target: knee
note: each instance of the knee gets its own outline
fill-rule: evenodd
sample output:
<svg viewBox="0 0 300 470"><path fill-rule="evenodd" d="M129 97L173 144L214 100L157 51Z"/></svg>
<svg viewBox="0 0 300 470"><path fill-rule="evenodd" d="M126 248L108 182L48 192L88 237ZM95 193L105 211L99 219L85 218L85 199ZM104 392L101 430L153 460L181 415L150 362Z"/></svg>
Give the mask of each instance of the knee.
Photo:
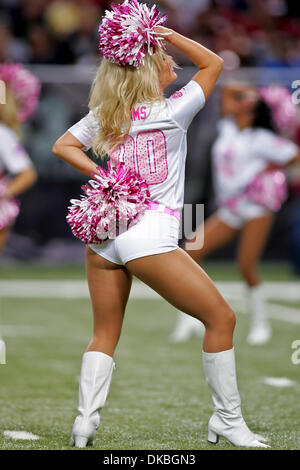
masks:
<svg viewBox="0 0 300 470"><path fill-rule="evenodd" d="M236 318L235 314L228 304L219 311L218 320L216 325L215 326L220 332L233 333L236 323Z"/></svg>
<svg viewBox="0 0 300 470"><path fill-rule="evenodd" d="M236 318L235 314L229 305L225 301L220 305L219 303L214 309L209 316L209 321L202 321L207 329L217 331L219 334L228 333L232 334L234 330L236 323Z"/></svg>
<svg viewBox="0 0 300 470"><path fill-rule="evenodd" d="M233 310L228 306L226 310L223 315L224 320L224 324L227 330L234 331L236 323L236 316Z"/></svg>

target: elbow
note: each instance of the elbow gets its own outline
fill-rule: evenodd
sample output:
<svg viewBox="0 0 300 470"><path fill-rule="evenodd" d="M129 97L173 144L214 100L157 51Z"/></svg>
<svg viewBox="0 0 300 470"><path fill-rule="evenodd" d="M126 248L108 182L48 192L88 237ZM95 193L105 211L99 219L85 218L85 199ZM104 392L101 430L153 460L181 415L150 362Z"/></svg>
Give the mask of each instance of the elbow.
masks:
<svg viewBox="0 0 300 470"><path fill-rule="evenodd" d="M33 166L27 170L25 170L24 175L24 181L26 181L26 187L29 188L34 185L37 181L38 177L37 173L34 167Z"/></svg>
<svg viewBox="0 0 300 470"><path fill-rule="evenodd" d="M52 153L56 156L61 158L62 152L63 152L63 148L66 146L64 141L63 137L60 137L54 144L52 148Z"/></svg>
<svg viewBox="0 0 300 470"><path fill-rule="evenodd" d="M59 156L60 150L59 152L60 146L58 142L59 141L56 141L52 148L52 152L55 156Z"/></svg>
<svg viewBox="0 0 300 470"><path fill-rule="evenodd" d="M27 169L20 173L19 173L17 177L20 185L20 189L16 195L23 192L27 190L35 184L38 178L37 172L33 166L32 166Z"/></svg>
<svg viewBox="0 0 300 470"><path fill-rule="evenodd" d="M216 69L219 73L219 75L222 71L224 66L224 61L222 57L221 59L221 57L217 55L216 58L216 63L215 65Z"/></svg>
<svg viewBox="0 0 300 470"><path fill-rule="evenodd" d="M224 64L224 60L220 57L216 55L215 58L214 62L211 65L211 76L214 77L215 82L219 77L223 69Z"/></svg>

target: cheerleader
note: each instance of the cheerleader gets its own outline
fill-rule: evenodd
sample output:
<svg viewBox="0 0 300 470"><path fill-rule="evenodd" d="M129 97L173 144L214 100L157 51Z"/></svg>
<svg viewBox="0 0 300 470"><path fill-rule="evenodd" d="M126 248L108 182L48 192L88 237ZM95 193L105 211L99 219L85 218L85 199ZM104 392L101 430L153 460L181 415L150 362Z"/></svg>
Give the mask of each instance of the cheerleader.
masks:
<svg viewBox="0 0 300 470"><path fill-rule="evenodd" d="M267 447L248 428L242 416L240 400L236 380L234 352L232 340L235 323L235 315L204 271L178 245L180 211L183 205L184 171L186 155L186 132L193 118L204 105L211 92L222 69L222 60L204 47L161 25L166 18L160 18L157 10L134 0L126 0L123 4L111 6L113 10L107 12L100 27L100 50L104 56L92 87L89 114L67 131L54 145L52 152L86 175L99 178L97 166L84 152L91 147L99 157L109 153L111 162L117 167L120 163L145 179L148 185L151 199L141 219L126 231L98 244L89 244L86 248L86 269L94 316L94 334L83 356L80 380L78 413L72 431L71 444L81 448L93 443L100 423L99 410L105 405L115 365L113 357L120 335L133 275L151 287L173 305L205 323L206 331L203 344L203 358L205 375L211 390L215 409L208 426L208 440L216 444L220 435L239 446ZM198 71L191 81L169 99L164 99L163 90L177 78L172 59L163 49L163 40L179 49L194 63ZM103 184L103 201L109 186Z"/></svg>
<svg viewBox="0 0 300 470"><path fill-rule="evenodd" d="M0 105L0 255L12 226L19 212L19 206L18 201L14 199L32 186L36 180L36 173L31 161L20 141L22 124L34 111L37 105L40 88L37 78L23 68L22 64L2 64L0 67L0 74L1 88L4 92L4 103ZM4 342L0 337L0 362L5 363L5 346Z"/></svg>
<svg viewBox="0 0 300 470"><path fill-rule="evenodd" d="M282 87L272 86L258 90L251 86L240 84L229 84L222 89L222 109L223 117L218 126L219 133L212 149L214 185L219 209L204 223L204 247L200 250L187 249L187 253L200 264L204 257L228 242L239 232L240 236L237 258L237 264L247 286L249 307L251 315L251 324L247 340L250 345L262 345L270 340L272 332L266 310L263 285L258 270L258 263L268 237L275 214L280 208L286 197L286 188L285 175L281 170L287 166L300 161L299 148L290 140L279 135L292 136L297 126L297 116L288 90ZM177 325L170 339L175 342L184 342L194 334L201 334L201 325L180 311Z"/></svg>

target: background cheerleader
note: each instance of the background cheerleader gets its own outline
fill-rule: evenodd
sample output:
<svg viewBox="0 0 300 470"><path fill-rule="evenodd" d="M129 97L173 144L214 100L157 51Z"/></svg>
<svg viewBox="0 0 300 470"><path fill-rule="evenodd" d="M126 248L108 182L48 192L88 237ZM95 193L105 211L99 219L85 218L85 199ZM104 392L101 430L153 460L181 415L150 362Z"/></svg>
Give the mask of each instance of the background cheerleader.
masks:
<svg viewBox="0 0 300 470"><path fill-rule="evenodd" d="M0 221L0 253L3 248L6 239L9 233L11 227L19 211L17 202L13 200L33 185L36 180L36 172L28 155L21 143L22 124L30 117L35 110L38 103L38 99L40 87L38 79L28 71L20 64L4 64L0 66L0 79L5 85L5 104L0 105Z"/></svg>
<svg viewBox="0 0 300 470"><path fill-rule="evenodd" d="M40 89L39 80L28 71L20 64L2 64L0 67L0 80L4 83L5 103L0 105L0 255L12 226L19 212L19 203L14 199L32 186L36 180L36 172L28 155L21 143L21 137L22 123L31 116L37 106ZM4 341L1 339L0 346L1 349L2 363L5 359L5 348Z"/></svg>
<svg viewBox="0 0 300 470"><path fill-rule="evenodd" d="M300 161L299 148L291 141L279 135L293 136L297 123L297 116L288 90L282 87L274 86L260 89L242 84L228 84L222 90L222 111L223 117L218 126L218 136L212 149L214 186L219 209L204 223L204 247L200 250L187 249L187 251L194 260L201 263L204 257L228 242L239 232L240 236L237 258L238 267L247 285L251 323L247 341L253 345L266 343L271 337L271 326L268 320L265 302L263 285L258 270L258 263L268 237L275 214L280 208L286 197L286 185L284 172L278 170ZM170 338L173 342L184 342L194 334L201 334L202 330L200 323L179 312L177 325Z"/></svg>

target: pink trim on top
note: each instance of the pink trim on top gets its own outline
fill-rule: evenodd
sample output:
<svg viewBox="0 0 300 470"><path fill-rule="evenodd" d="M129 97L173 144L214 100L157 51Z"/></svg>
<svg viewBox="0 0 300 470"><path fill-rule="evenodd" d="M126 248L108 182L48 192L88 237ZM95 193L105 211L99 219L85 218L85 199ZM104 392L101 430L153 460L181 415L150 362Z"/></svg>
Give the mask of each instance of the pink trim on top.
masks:
<svg viewBox="0 0 300 470"><path fill-rule="evenodd" d="M149 202L148 205L147 210L156 210L156 211L161 209L161 212L166 213L175 217L180 221L180 212L177 210L173 210L163 205L156 202Z"/></svg>

